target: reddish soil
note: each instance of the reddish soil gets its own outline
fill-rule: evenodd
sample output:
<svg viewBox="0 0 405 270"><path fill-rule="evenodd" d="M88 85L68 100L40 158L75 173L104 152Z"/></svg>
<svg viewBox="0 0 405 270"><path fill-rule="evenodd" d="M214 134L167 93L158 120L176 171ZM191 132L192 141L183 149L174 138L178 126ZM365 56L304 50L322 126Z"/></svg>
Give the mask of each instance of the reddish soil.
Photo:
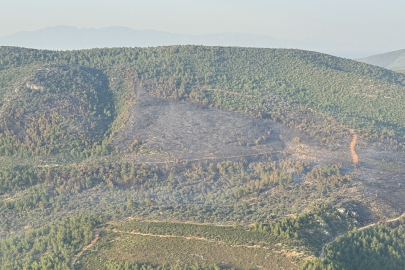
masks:
<svg viewBox="0 0 405 270"><path fill-rule="evenodd" d="M353 138L350 144L350 151L352 158L354 164L357 164L359 160L358 156L355 151L355 147L357 140L357 136L354 131L355 130L350 129L349 131L353 134Z"/></svg>

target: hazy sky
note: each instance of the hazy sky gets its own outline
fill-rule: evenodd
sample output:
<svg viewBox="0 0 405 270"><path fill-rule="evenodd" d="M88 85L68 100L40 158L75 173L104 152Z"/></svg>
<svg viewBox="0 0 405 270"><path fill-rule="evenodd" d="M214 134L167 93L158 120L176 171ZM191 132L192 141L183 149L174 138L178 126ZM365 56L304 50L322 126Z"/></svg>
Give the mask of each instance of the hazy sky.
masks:
<svg viewBox="0 0 405 270"><path fill-rule="evenodd" d="M268 35L282 39L305 39L317 46L333 47L345 51L369 53L384 52L405 48L405 36L402 32L405 26L405 0L274 0L168 0L28 0L0 0L0 36L24 30L35 30L49 26L64 25L91 28L99 28L109 26L125 26L140 30L152 29L178 33L201 34L227 32L237 32Z"/></svg>

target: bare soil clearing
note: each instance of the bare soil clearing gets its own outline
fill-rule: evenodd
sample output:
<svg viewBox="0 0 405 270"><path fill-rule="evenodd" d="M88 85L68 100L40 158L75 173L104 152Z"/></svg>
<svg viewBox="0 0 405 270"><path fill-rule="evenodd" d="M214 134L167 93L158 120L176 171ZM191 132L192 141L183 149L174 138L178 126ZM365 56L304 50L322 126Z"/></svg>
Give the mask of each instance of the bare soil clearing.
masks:
<svg viewBox="0 0 405 270"><path fill-rule="evenodd" d="M137 100L129 112L130 116L125 126L116 136L113 143L121 149L125 149L135 140L140 140L153 147L169 153L176 159L208 159L252 155L280 151L283 147L283 143L279 138L275 123L243 115L233 112L214 109L206 109L196 104L182 103L171 100L154 97L146 93L139 93Z"/></svg>

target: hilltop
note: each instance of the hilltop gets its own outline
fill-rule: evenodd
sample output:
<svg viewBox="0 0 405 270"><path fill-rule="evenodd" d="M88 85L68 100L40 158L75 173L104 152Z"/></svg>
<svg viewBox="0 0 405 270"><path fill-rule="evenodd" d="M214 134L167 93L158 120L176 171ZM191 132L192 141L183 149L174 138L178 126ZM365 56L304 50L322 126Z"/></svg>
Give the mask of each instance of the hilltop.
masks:
<svg viewBox="0 0 405 270"><path fill-rule="evenodd" d="M358 61L377 66L393 70L400 70L405 69L405 50L399 50L391 52L374 55L368 57L357 59Z"/></svg>
<svg viewBox="0 0 405 270"><path fill-rule="evenodd" d="M342 56L349 58L355 57L360 52L351 52L345 44L336 43L336 40L300 39L294 39L276 38L270 35L262 35L258 34L226 32L222 33L200 34L175 33L150 29L141 30L122 26L112 26L100 28L79 28L72 26L60 25L31 31L21 31L8 35L0 36L0 46L14 46L39 49L60 50L78 50L96 48L139 47L147 47L185 45L224 46L250 47L263 48L294 48L319 50Z"/></svg>

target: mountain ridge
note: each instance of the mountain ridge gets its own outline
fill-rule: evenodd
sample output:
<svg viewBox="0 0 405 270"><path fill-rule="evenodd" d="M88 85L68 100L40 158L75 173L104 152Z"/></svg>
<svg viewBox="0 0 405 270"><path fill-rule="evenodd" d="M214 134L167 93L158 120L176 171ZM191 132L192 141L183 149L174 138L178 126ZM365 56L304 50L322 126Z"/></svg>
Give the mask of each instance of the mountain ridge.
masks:
<svg viewBox="0 0 405 270"><path fill-rule="evenodd" d="M377 66L393 70L400 70L405 69L405 49L400 49L402 50L398 50L390 52L373 55L363 58L355 59L358 61Z"/></svg>
<svg viewBox="0 0 405 270"><path fill-rule="evenodd" d="M157 46L180 45L230 46L243 47L270 48L294 48L306 50L319 51L352 59L371 54L352 49L345 43L339 44L332 40L314 39L276 38L269 35L231 32L204 34L194 34L174 33L156 30L138 30L123 26L112 26L101 28L79 28L72 26L59 25L32 31L22 31L0 37L0 45L7 46L15 46L39 49L62 50L73 50L112 47L144 47Z"/></svg>
<svg viewBox="0 0 405 270"><path fill-rule="evenodd" d="M199 45L226 46L255 47L279 47L286 43L270 36L241 33L222 33L197 35L173 33L155 30L138 30L127 27L119 26L111 26L98 29L92 28L80 28L62 25L60 26L50 27L33 31L21 31L11 35L0 37L0 45L28 47L39 49L67 50L78 49L85 49L111 47L139 47L158 46L194 44Z"/></svg>

